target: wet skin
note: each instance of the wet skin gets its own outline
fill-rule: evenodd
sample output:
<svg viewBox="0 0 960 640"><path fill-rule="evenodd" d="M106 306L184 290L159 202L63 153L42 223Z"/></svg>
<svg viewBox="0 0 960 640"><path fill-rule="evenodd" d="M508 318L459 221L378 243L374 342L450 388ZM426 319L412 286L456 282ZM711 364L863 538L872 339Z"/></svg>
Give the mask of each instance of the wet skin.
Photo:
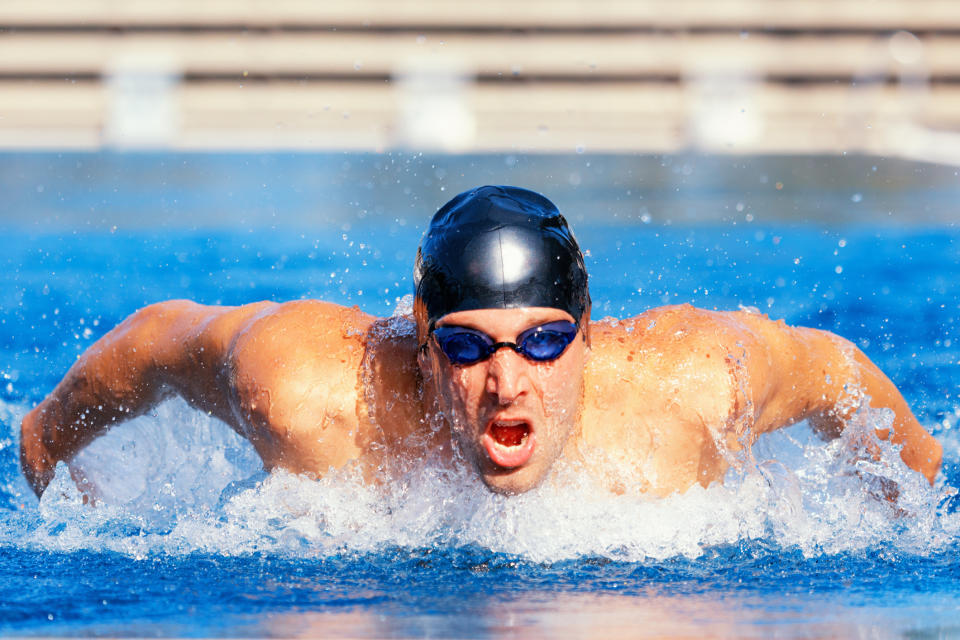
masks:
<svg viewBox="0 0 960 640"><path fill-rule="evenodd" d="M805 419L824 437L838 436L862 404L894 410L893 430L877 429L877 435L900 445L903 462L933 480L940 466L941 446L918 423L896 388L854 345L828 332L790 327L755 313L706 311L685 305L655 309L629 320L592 323L554 363L535 363L504 347L488 360L468 366L452 366L432 339L422 352L411 319L379 319L356 310L322 302L260 303L238 307L210 307L172 300L142 309L86 350L50 395L23 419L20 459L25 476L39 496L51 479L57 460L69 461L81 448L115 424L145 412L168 395L179 394L195 407L221 419L252 443L268 469L282 468L316 477L354 463L373 481L409 462L432 456L447 464L470 464L491 490L507 493L525 492L541 483L559 459L578 465L610 489L649 491L659 496L720 480L730 465L747 464L749 448L759 434ZM570 316L556 309L480 310L447 315L440 323L472 327L508 343L529 327Z"/></svg>

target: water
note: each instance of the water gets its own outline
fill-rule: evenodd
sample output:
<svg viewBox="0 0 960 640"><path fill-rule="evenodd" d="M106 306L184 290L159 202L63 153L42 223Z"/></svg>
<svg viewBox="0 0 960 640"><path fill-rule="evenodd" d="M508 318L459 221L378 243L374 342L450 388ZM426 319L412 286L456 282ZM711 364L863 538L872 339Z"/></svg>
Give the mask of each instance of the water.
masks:
<svg viewBox="0 0 960 640"><path fill-rule="evenodd" d="M113 430L74 461L103 496L97 509L83 505L64 467L39 503L17 472L18 420L56 384L76 355L132 310L158 300L185 296L206 303L237 304L259 299L324 298L387 316L410 289L410 264L424 221L399 194L395 211L305 224L188 222L218 201L207 186L193 187L182 179L162 192L181 202L176 216L143 193L145 207L162 209L152 224L129 222L117 202L138 203L134 187L105 180L60 187L60 197L86 211L87 225L61 222L72 207L41 195L35 204L47 217L34 224L26 196L6 212L0 304L0 633L22 635L457 637L655 637L960 637L960 519L953 487L960 486L960 335L960 231L937 217L905 227L872 224L870 215L885 216L891 196L860 188L824 199L815 189L797 189L782 216L743 193L714 193L694 184L671 205L676 212L712 199L725 216L695 227L646 204L577 222L574 230L588 254L596 318L631 316L658 304L684 302L725 310L749 305L792 323L831 329L855 341L896 381L920 419L945 444L945 465L934 488L904 468L890 446L877 462L852 462L844 442L822 443L803 424L762 439L744 473L730 472L725 484L659 500L604 494L574 469L557 468L553 483L515 499L489 494L468 473L435 468L426 460L391 488L377 489L362 485L349 468L316 482L282 473L265 475L250 447L223 425L174 401ZM78 158L32 157L20 163L22 195L35 186L31 166L58 176ZM251 158L190 158L201 178L232 164L242 175ZM150 158L80 158L87 167L121 167L127 176ZM797 224L794 212L822 208L827 201L837 225ZM873 496L882 477L898 482L903 496L896 507ZM604 202L630 203L627 185L606 185ZM883 412L865 412L856 427L868 431L889 419ZM581 184L560 189L559 201L590 201ZM442 202L441 181L415 199ZM923 193L905 190L895 201L923 202ZM236 211L237 220L263 204L258 200ZM486 180L492 160L476 169ZM418 159L414 173L436 162ZM291 200L275 195L281 211ZM287 159L283 171L303 166ZM911 218L922 205L896 216Z"/></svg>

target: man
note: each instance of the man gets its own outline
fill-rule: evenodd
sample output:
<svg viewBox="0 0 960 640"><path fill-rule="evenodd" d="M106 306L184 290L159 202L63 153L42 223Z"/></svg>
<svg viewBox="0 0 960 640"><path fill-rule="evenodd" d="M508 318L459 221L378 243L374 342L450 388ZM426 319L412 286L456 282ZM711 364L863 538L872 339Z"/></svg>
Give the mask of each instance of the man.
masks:
<svg viewBox="0 0 960 640"><path fill-rule="evenodd" d="M416 256L414 318L377 319L360 311L317 301L262 302L239 307L210 307L174 300L140 310L88 349L46 399L24 418L20 456L24 474L39 496L51 480L57 461L67 461L110 426L145 412L169 394L180 394L194 407L220 418L252 443L268 469L281 468L315 477L353 463L372 481L380 481L393 461L439 456L444 465L469 464L492 491L515 495L540 485L558 460L568 460L613 490L623 490L625 473L640 488L661 496L719 480L761 434L806 419L823 437L836 437L864 405L893 410L892 429L877 429L877 436L900 445L903 462L933 482L941 461L941 446L918 423L895 386L853 344L824 331L789 327L757 313L704 311L685 305L654 309L630 320L591 323L587 276L577 242L554 205L539 194L513 187L483 187L458 195L435 214Z"/></svg>

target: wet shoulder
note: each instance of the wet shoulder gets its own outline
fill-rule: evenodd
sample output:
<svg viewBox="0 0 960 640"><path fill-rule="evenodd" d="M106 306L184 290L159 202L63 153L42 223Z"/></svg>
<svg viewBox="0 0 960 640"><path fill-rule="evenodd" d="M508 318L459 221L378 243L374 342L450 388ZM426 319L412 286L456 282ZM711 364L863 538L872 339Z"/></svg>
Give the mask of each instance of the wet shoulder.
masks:
<svg viewBox="0 0 960 640"><path fill-rule="evenodd" d="M613 402L627 385L640 389L639 395L672 398L671 403L677 407L687 407L712 414L718 412L733 396L735 401L744 391L738 387L748 370L776 369L775 362L791 357L794 332L781 321L773 321L757 310L719 311L700 309L687 304L653 309L637 317L625 320L603 320L591 325L592 345L587 374L599 402Z"/></svg>
<svg viewBox="0 0 960 640"><path fill-rule="evenodd" d="M236 337L238 347L249 348L254 345L263 345L266 349L275 350L276 355L306 351L313 347L322 347L322 352L332 352L342 349L350 349L363 344L367 332L376 318L353 307L345 307L331 303L312 300L304 300L272 305L251 316L239 330Z"/></svg>
<svg viewBox="0 0 960 640"><path fill-rule="evenodd" d="M654 308L636 317L623 320L610 318L592 323L591 328L594 347L602 351L624 352L628 355L642 349L684 350L712 344L731 347L742 341L756 338L758 333L772 333L785 326L782 320L775 322L755 309L743 309L736 311L721 311L698 308L688 304Z"/></svg>
<svg viewBox="0 0 960 640"><path fill-rule="evenodd" d="M354 389L365 349L367 333L375 318L355 308L349 308L325 302L308 300L272 305L251 316L237 331L229 351L228 364L236 382L241 384L245 378L255 380L258 386L274 389L307 387L312 384L322 383L325 388Z"/></svg>
<svg viewBox="0 0 960 640"><path fill-rule="evenodd" d="M730 330L734 319L729 314L697 308L689 304L655 308L635 317L627 319L606 318L590 324L593 351L617 353L627 356L637 354L638 350L648 350L654 347L666 348L676 344L689 345L696 342L711 340L719 334Z"/></svg>
<svg viewBox="0 0 960 640"><path fill-rule="evenodd" d="M640 401L663 412L665 403L682 413L685 409L696 413L723 414L729 404L734 375L738 364L755 343L755 331L750 314L704 310L687 304L653 309L639 316L625 320L601 320L591 325L591 353L587 372L588 384L592 384L597 402L622 403L625 396L639 406ZM633 389L636 393L624 394L626 389Z"/></svg>

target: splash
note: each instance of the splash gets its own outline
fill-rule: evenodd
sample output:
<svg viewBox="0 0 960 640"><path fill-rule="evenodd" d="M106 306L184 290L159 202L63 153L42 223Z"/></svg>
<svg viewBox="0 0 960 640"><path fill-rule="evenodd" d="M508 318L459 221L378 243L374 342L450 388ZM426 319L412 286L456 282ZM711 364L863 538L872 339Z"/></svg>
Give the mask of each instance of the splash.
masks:
<svg viewBox="0 0 960 640"><path fill-rule="evenodd" d="M561 465L541 488L510 498L488 492L466 467L444 468L428 461L412 465L398 481L374 487L364 483L355 469L349 467L316 480L283 472L265 473L250 445L217 420L196 412L180 400L169 400L151 413L118 427L86 448L71 464L73 477L82 477L97 506L86 504L67 466L63 464L34 512L29 506L5 519L0 535L3 543L48 550L109 550L137 557L198 552L237 555L259 552L310 557L372 552L389 548L451 548L475 546L541 563L586 556L632 561L683 556L695 558L710 546L759 540L809 556L889 548L929 555L956 541L960 520L945 507L952 490L941 482L933 488L901 463L895 446L873 440L879 456L863 451L864 434L890 422L888 411L861 411L843 437L828 443L820 442L804 424L764 437L754 448L755 467L729 473L724 483L660 499L631 494L612 495L571 465ZM893 485L900 494L895 502L884 497Z"/></svg>

